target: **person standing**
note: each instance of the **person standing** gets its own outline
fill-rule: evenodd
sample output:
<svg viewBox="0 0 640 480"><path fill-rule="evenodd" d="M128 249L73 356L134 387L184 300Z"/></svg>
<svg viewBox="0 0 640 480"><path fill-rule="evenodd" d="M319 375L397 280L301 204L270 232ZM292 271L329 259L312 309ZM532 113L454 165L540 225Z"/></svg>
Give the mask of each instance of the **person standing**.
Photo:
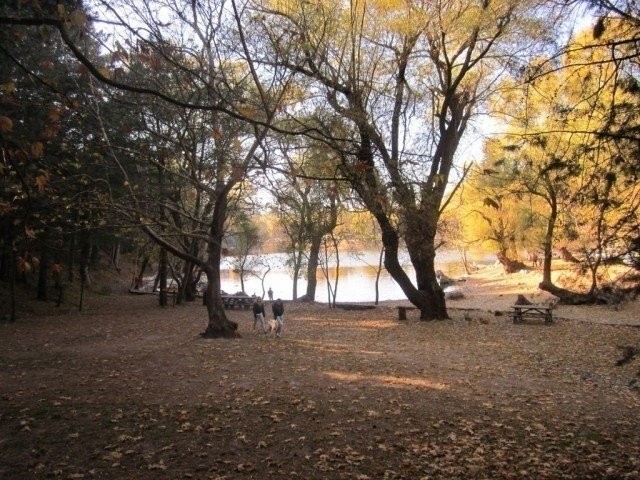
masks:
<svg viewBox="0 0 640 480"><path fill-rule="evenodd" d="M266 315L263 303L261 297L256 297L256 298L253 304L253 310L254 318L253 329L255 329L258 321L260 322L263 332L266 333L267 331L265 323L265 315Z"/></svg>
<svg viewBox="0 0 640 480"><path fill-rule="evenodd" d="M272 311L275 319L277 323L276 332L276 337L281 337L283 333L284 321L283 314L284 316L284 305L281 299L279 297L272 305Z"/></svg>
<svg viewBox="0 0 640 480"><path fill-rule="evenodd" d="M270 287L267 293L268 293L269 300L272 301L273 301L273 291Z"/></svg>

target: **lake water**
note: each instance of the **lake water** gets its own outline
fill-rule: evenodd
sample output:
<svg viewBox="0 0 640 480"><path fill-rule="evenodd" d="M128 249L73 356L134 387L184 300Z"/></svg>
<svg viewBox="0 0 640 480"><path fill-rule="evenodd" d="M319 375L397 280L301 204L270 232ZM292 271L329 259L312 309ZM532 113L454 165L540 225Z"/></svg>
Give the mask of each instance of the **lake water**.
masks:
<svg viewBox="0 0 640 480"><path fill-rule="evenodd" d="M338 302L373 302L375 298L375 286L376 268L379 252L365 252L359 255L344 253L340 259L340 271L336 298ZM264 290L271 288L274 292L274 298L281 298L285 300L291 300L293 296L293 284L291 272L286 266L286 254L269 254L260 256L271 268L264 281ZM463 276L465 274L459 254L455 252L439 252L436 256L436 269L440 269L447 275L455 277ZM379 280L379 300L397 300L406 298L401 289L384 269ZM222 288L225 292L234 293L241 290L239 275L233 272L230 261L226 258L221 265L221 276ZM244 274L245 292L250 295L263 293L261 280L252 274ZM325 277L318 268L318 283L316 291L316 302L327 302L329 297ZM488 254L470 258L473 262L483 264L494 263L495 255ZM411 279L415 277L407 255L401 255L401 262ZM306 291L307 281L301 277L298 281L298 296L303 295ZM335 268L333 268L331 281L333 285Z"/></svg>

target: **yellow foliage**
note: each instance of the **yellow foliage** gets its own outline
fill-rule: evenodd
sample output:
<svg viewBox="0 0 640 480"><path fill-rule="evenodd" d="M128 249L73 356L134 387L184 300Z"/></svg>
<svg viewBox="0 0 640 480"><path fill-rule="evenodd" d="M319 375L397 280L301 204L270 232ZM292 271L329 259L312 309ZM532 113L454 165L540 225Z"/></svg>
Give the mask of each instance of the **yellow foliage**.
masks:
<svg viewBox="0 0 640 480"><path fill-rule="evenodd" d="M406 7L408 2L405 0L371 0L370 3L373 7L379 9L383 11L396 10Z"/></svg>
<svg viewBox="0 0 640 480"><path fill-rule="evenodd" d="M14 82L12 81L8 81L10 82L2 83L0 85L0 92L2 93L11 94L15 92L16 90L16 86Z"/></svg>

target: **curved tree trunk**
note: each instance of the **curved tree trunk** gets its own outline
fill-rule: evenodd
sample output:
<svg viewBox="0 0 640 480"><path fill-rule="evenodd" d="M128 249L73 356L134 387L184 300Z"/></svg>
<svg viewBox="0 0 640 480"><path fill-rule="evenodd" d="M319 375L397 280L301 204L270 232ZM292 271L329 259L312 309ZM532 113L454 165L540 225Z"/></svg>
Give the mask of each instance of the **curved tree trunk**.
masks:
<svg viewBox="0 0 640 480"><path fill-rule="evenodd" d="M436 279L434 266L435 252L433 248L433 242L426 240L419 242L417 241L407 245L416 273L418 288L415 287L400 264L398 257L398 249L399 243L397 234L393 227L384 222L382 228L382 236L385 253L384 265L386 269L407 296L408 300L421 311L420 320L449 319L446 307L445 296ZM423 259L418 262L418 258Z"/></svg>
<svg viewBox="0 0 640 480"><path fill-rule="evenodd" d="M215 268L207 268L205 272L207 276L208 284L207 290L205 294L208 317L208 324L206 329L201 335L205 338L229 338L240 337L237 332L238 324L227 319L222 300L219 270Z"/></svg>
<svg viewBox="0 0 640 480"><path fill-rule="evenodd" d="M550 282L543 281L539 284L539 288L559 298L559 303L566 305L581 305L599 303L605 303L607 302L600 301L595 293L580 293L571 291L557 286Z"/></svg>
<svg viewBox="0 0 640 480"><path fill-rule="evenodd" d="M411 260L416 274L417 290L420 298L417 305L421 312L421 320L445 319L449 318L446 308L445 295L437 280L435 270L435 252L432 241L423 241L412 245L411 242L407 244Z"/></svg>
<svg viewBox="0 0 640 480"><path fill-rule="evenodd" d="M209 234L207 263L204 269L208 282L206 295L207 300L206 304L208 316L208 325L202 336L206 338L232 338L240 336L237 332L238 324L228 319L222 302L220 272L219 268L222 254L222 242L227 209L227 199L226 195L219 195L213 212L213 216Z"/></svg>
<svg viewBox="0 0 640 480"><path fill-rule="evenodd" d="M307 302L314 302L317 288L317 273L319 254L322 241L322 236L314 236L311 241L311 242L307 267L307 286L305 295L300 298L299 300Z"/></svg>
<svg viewBox="0 0 640 480"><path fill-rule="evenodd" d="M398 259L399 243L399 234L392 222L379 193L378 179L373 174L373 168L365 168L356 179L352 178L351 183L364 201L380 226L385 253L384 264L386 269L402 290L410 302L421 311L420 320L448 319L445 296L437 281L434 267L435 251L435 225L439 217L439 210L433 201L418 208L412 207L409 200L405 199L405 210L401 216L406 223L404 238L414 268L416 272L417 288L403 269ZM361 137L362 141L358 158L364 165L373 166L373 158L367 133L363 133Z"/></svg>

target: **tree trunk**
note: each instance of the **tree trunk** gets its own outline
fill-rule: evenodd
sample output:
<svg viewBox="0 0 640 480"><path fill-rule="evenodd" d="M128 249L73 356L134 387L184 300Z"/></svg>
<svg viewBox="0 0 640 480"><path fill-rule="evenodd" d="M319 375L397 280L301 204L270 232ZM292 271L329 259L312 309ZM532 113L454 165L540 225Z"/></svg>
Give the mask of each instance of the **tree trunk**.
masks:
<svg viewBox="0 0 640 480"><path fill-rule="evenodd" d="M542 283L551 285L552 283L551 273L552 261L552 251L555 226L557 221L558 212L557 201L555 193L555 189L552 188L550 182L546 181L549 185L548 190L549 194L546 198L550 208L543 246L543 276Z"/></svg>
<svg viewBox="0 0 640 480"><path fill-rule="evenodd" d="M298 284L298 279L300 274L302 259L302 254L300 250L297 250L297 246L294 246L293 260L293 285L292 298L299 300L297 296Z"/></svg>
<svg viewBox="0 0 640 480"><path fill-rule="evenodd" d="M385 268L400 287L410 302L420 310L422 320L449 319L444 293L437 282L434 265L435 253L435 229L440 213L440 204L443 196L458 140L464 129L464 102L454 102L451 98L452 119L442 118L444 139L439 142L437 156L432 166L429 181L422 183L419 203L414 192L398 175L395 179L396 188L390 193L387 186L382 184L376 172L371 130L367 125L358 124L360 143L357 155L357 173L351 164L345 165L345 171L351 184L377 221L382 233L382 242L386 252L384 262ZM413 266L416 272L417 288L401 266L398 257L400 231L396 229L389 207L392 194L399 206L393 214L400 218L403 235Z"/></svg>
<svg viewBox="0 0 640 480"><path fill-rule="evenodd" d="M16 310L16 265L17 265L15 252L11 250L6 250L6 261L8 269L10 292L10 307L9 318L8 318L10 322L15 322L17 317Z"/></svg>
<svg viewBox="0 0 640 480"><path fill-rule="evenodd" d="M432 243L426 242L418 248L414 248L409 251L409 254L416 273L416 279L419 298L416 306L421 310L421 320L445 319L449 318L446 308L445 297L444 293L437 280L435 272L435 251L431 247Z"/></svg>
<svg viewBox="0 0 640 480"><path fill-rule="evenodd" d="M167 277L168 267L167 250L161 246L159 256L158 275L159 285L159 305L163 307L168 305L167 296Z"/></svg>
<svg viewBox="0 0 640 480"><path fill-rule="evenodd" d="M232 338L241 336L237 332L238 324L227 319L222 300L220 278L218 269L212 269L208 268L205 272L207 276L208 284L207 290L205 294L207 301L208 324L206 329L201 335L205 338Z"/></svg>
<svg viewBox="0 0 640 480"><path fill-rule="evenodd" d="M333 297L331 301L332 308L335 308L336 304L337 289L338 287L340 271L340 259L339 255L338 242L335 236L332 233L331 237L336 257L336 268L335 281L333 287ZM330 270L327 268L327 273ZM328 267L328 260L327 262L327 267Z"/></svg>
<svg viewBox="0 0 640 480"><path fill-rule="evenodd" d="M196 291L197 281L195 277L195 265L190 261L185 262L184 277L184 281L181 289L179 301L182 297L186 301L195 301L196 297Z"/></svg>
<svg viewBox="0 0 640 480"><path fill-rule="evenodd" d="M382 266L384 257L384 252L385 252L384 248L381 248L377 267L375 283L375 300L374 304L377 305L379 304L379 282L382 270Z"/></svg>
<svg viewBox="0 0 640 480"><path fill-rule="evenodd" d="M134 285L136 288L140 288L144 285L143 284L144 273L148 265L150 259L149 255L145 255L142 260L141 265L138 271L134 280Z"/></svg>
<svg viewBox="0 0 640 480"><path fill-rule="evenodd" d="M314 302L317 288L317 273L319 254L322 241L322 237L314 236L311 241L309 252L309 255L307 267L307 285L306 292L303 298L305 302Z"/></svg>
<svg viewBox="0 0 640 480"><path fill-rule="evenodd" d="M214 208L208 242L208 257L205 272L208 282L206 295L207 301L208 324L206 330L201 334L205 338L232 338L241 336L237 333L238 324L227 319L221 296L220 265L222 253L222 244L227 208L227 200L226 195L219 195Z"/></svg>
<svg viewBox="0 0 640 480"><path fill-rule="evenodd" d="M69 235L67 257L67 280L70 284L73 283L75 263L76 236L74 232Z"/></svg>
<svg viewBox="0 0 640 480"><path fill-rule="evenodd" d="M581 305L599 303L607 303L605 302L599 302L597 296L593 293L580 293L571 291L557 286L550 282L544 282L544 281L539 284L539 288L559 298L559 303L566 305Z"/></svg>
<svg viewBox="0 0 640 480"><path fill-rule="evenodd" d="M83 289L86 286L91 284L89 269L89 264L91 256L92 247L92 243L90 238L84 238L81 249L79 271Z"/></svg>
<svg viewBox="0 0 640 480"><path fill-rule="evenodd" d="M99 245L94 242L92 242L91 247L90 257L90 261L89 263L90 267L96 270L99 265L100 251Z"/></svg>
<svg viewBox="0 0 640 480"><path fill-rule="evenodd" d="M117 240L115 245L113 246L112 251L111 259L113 264L116 269L116 270L119 274L121 270L120 266L121 248L121 241Z"/></svg>
<svg viewBox="0 0 640 480"><path fill-rule="evenodd" d="M46 233L43 239L43 243L41 251L38 280L37 293L37 299L41 301L48 301L48 282L49 258L49 253L47 245Z"/></svg>
<svg viewBox="0 0 640 480"><path fill-rule="evenodd" d="M409 301L421 311L420 320L449 319L444 293L437 282L434 265L435 253L432 242L427 238L422 238L418 241L406 243L416 274L418 288L415 287L400 264L398 257L398 248L399 242L397 233L387 221L381 222L383 244L385 248L385 255L384 264L386 269L402 289Z"/></svg>
<svg viewBox="0 0 640 480"><path fill-rule="evenodd" d="M238 272L240 278L240 282L241 292L246 293L244 281L244 269L241 265L241 267Z"/></svg>

